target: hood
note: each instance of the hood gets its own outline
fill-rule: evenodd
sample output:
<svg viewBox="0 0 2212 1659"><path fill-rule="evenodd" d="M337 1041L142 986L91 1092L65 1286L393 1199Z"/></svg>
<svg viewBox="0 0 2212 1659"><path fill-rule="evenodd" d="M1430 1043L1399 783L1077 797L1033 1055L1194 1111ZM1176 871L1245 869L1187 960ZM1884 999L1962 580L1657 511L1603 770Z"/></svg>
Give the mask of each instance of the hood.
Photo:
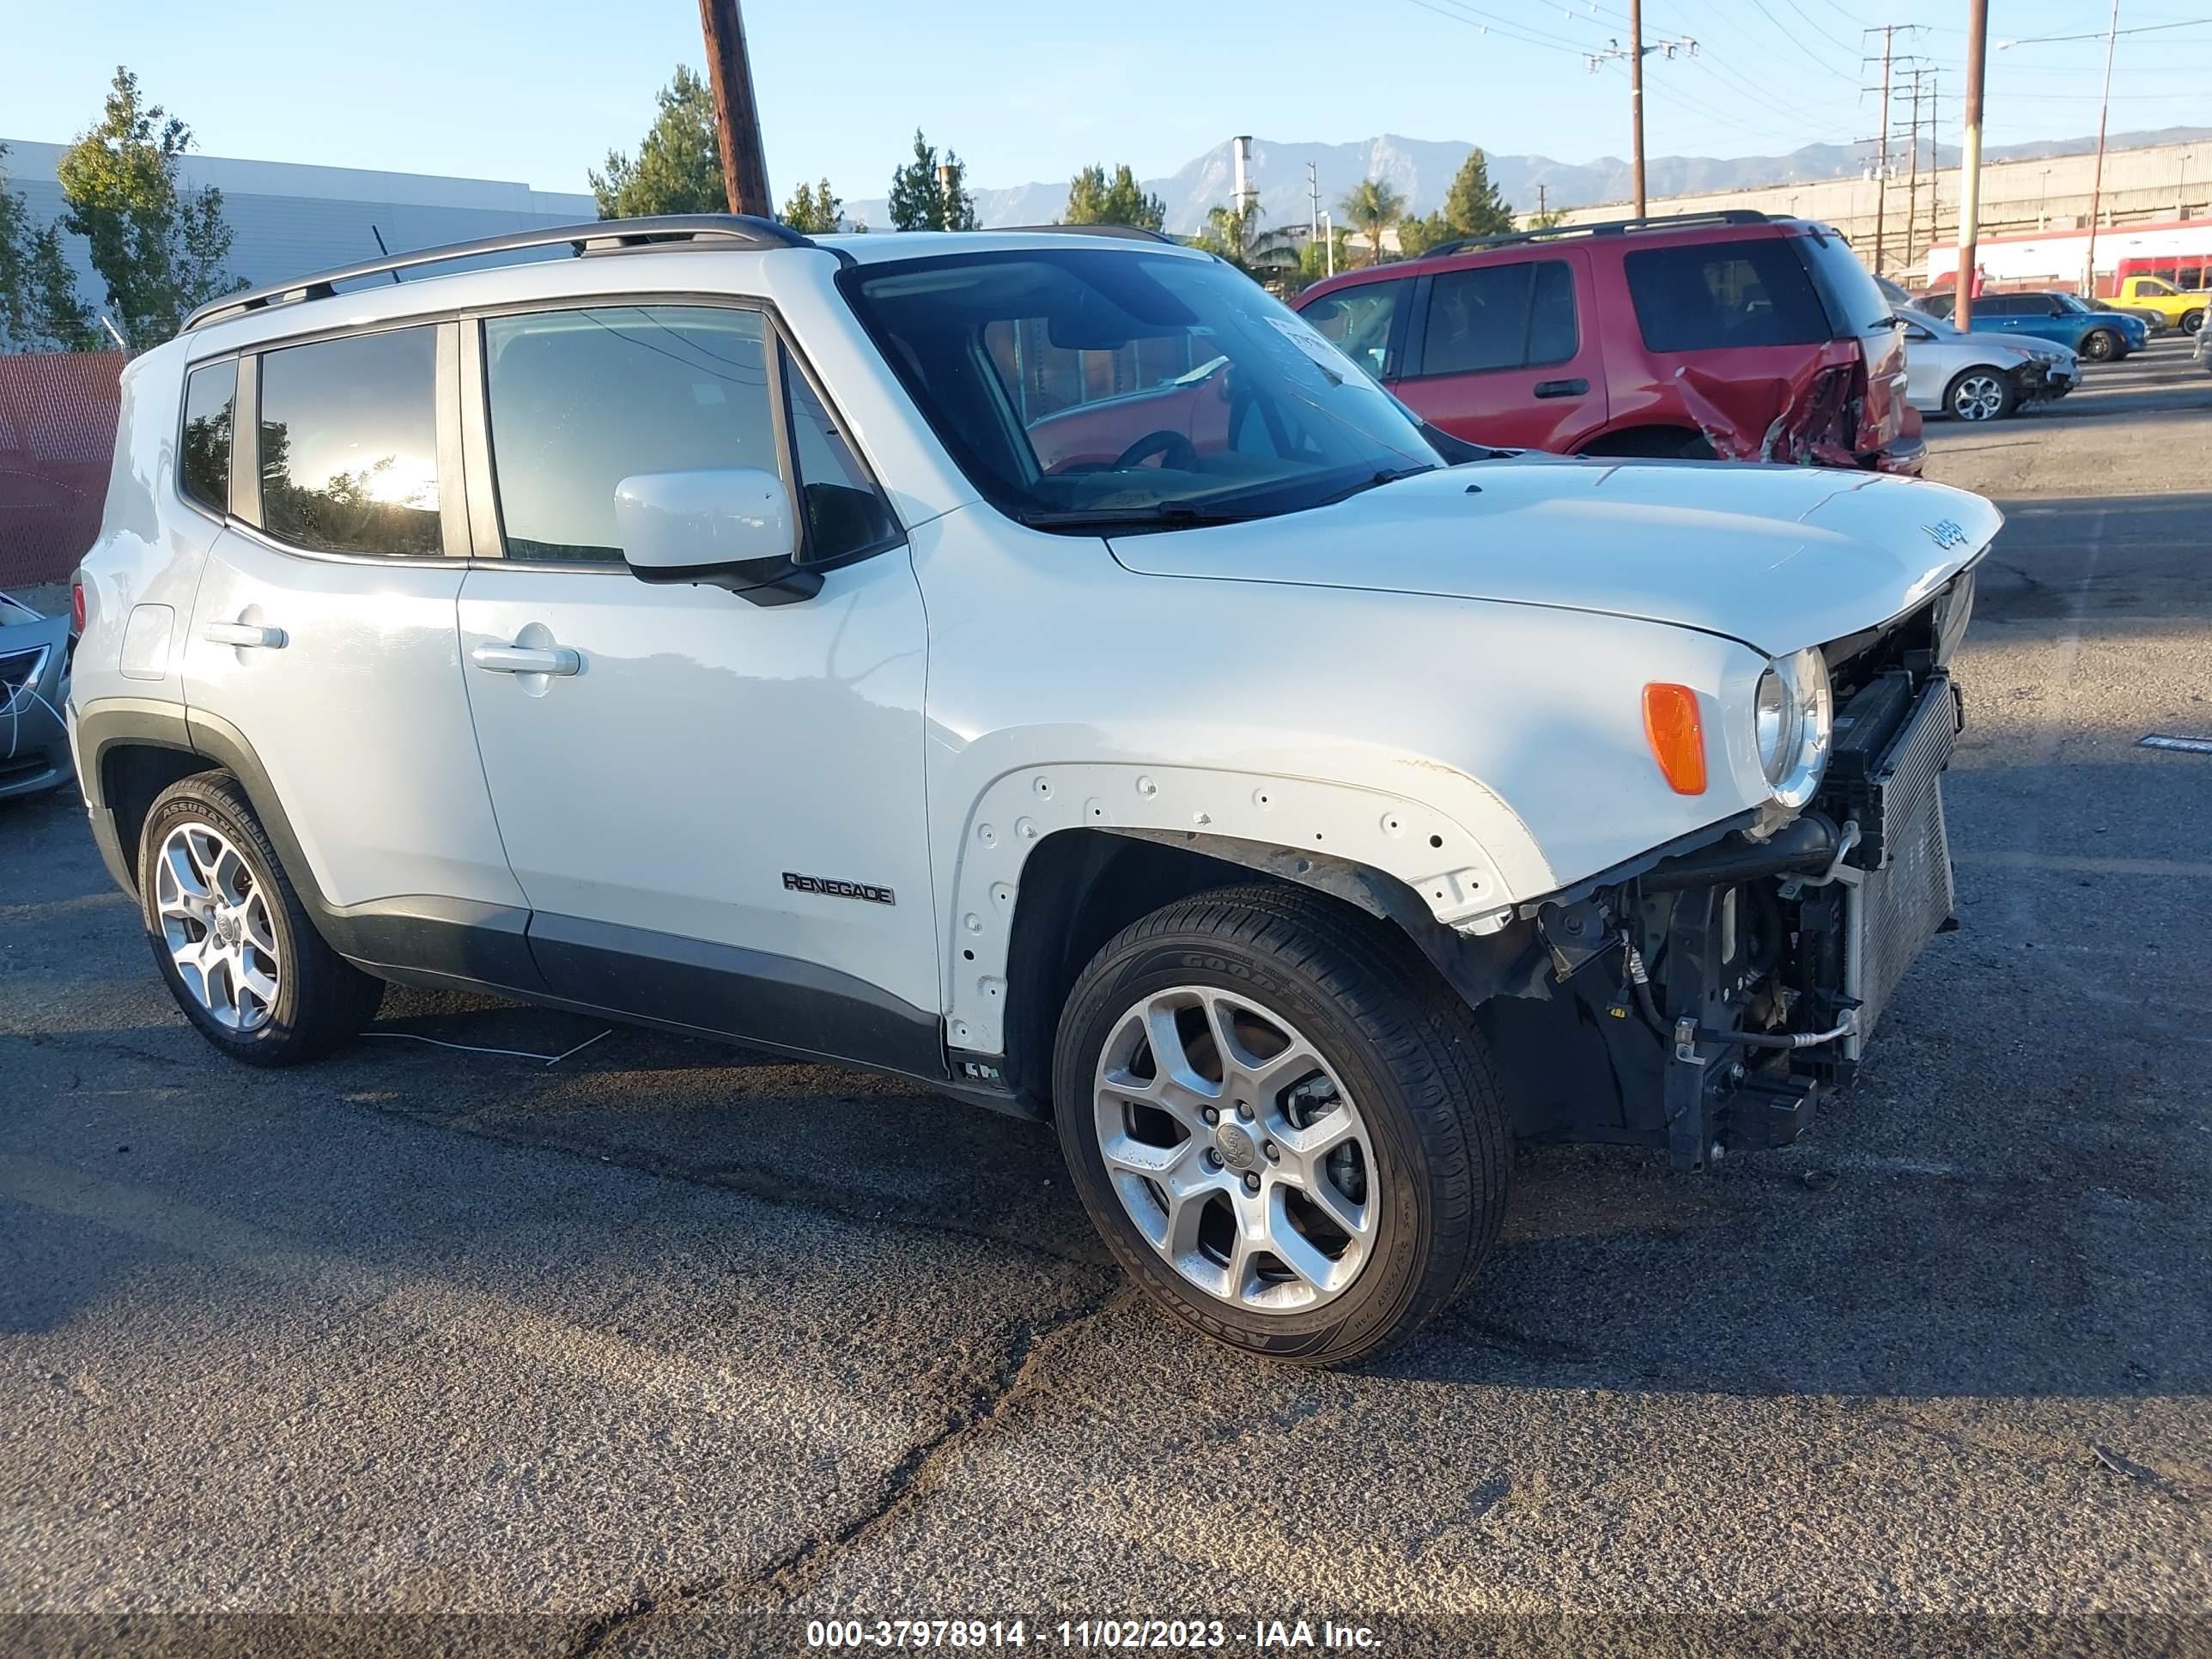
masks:
<svg viewBox="0 0 2212 1659"><path fill-rule="evenodd" d="M1364 589L1594 611L1664 623L1729 636L1771 654L1824 643L1911 610L1984 550L2003 520L1984 498L1945 487L1875 473L1734 463L1593 460L1528 454L1437 470L1310 511L1245 523L1109 538L1115 559L1139 574Z"/></svg>

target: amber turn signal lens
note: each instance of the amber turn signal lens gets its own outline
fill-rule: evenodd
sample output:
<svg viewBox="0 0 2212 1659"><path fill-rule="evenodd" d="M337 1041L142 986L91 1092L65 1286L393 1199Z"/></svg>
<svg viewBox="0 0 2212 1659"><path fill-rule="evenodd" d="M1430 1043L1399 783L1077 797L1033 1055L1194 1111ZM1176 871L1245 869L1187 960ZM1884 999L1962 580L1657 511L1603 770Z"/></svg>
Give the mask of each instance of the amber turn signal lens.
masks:
<svg viewBox="0 0 2212 1659"><path fill-rule="evenodd" d="M1698 696L1691 688L1675 684L1650 682L1644 689L1644 717L1648 742L1662 772L1674 792L1685 795L1701 795L1707 788L1705 751Z"/></svg>

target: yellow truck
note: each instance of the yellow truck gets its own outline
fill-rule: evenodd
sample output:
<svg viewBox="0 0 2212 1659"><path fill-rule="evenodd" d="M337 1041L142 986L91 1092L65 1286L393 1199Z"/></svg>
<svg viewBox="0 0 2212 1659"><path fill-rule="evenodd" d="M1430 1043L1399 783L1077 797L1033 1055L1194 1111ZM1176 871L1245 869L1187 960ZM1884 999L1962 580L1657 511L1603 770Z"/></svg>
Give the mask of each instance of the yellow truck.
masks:
<svg viewBox="0 0 2212 1659"><path fill-rule="evenodd" d="M2147 321L2154 317L2159 326L2177 328L2195 334L2203 325L2209 307L2212 307L2212 290L2184 290L2160 277L2151 276L2123 276L2111 301L2112 309L2144 313Z"/></svg>

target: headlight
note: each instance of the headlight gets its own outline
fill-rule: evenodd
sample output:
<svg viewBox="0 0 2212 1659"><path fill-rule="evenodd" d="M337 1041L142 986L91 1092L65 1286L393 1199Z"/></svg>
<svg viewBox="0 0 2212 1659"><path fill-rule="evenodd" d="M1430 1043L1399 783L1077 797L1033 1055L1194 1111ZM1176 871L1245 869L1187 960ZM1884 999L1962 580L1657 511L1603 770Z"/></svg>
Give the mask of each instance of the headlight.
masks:
<svg viewBox="0 0 2212 1659"><path fill-rule="evenodd" d="M1757 752L1767 782L1776 802L1790 808L1802 807L1816 793L1827 762L1832 731L1832 694L1825 659L1818 649L1810 647L1773 660L1757 684L1753 708Z"/></svg>

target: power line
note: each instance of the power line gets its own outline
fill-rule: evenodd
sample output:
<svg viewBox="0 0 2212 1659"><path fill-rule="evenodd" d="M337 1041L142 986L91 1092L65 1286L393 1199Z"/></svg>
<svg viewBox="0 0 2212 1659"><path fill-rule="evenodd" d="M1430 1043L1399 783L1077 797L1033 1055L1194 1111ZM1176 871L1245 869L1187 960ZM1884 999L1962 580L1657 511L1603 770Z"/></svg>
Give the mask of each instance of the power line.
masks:
<svg viewBox="0 0 2212 1659"><path fill-rule="evenodd" d="M1575 56L1582 56L1580 49L1516 33L1455 10L1449 10L1427 0L1408 0L1408 3L1449 21L1474 28L1482 34Z"/></svg>
<svg viewBox="0 0 2212 1659"><path fill-rule="evenodd" d="M2033 37L1996 42L1996 50L2002 51L2013 46L2087 40L2103 40L2116 37L2212 25L2212 17L2140 26L2128 28L2074 34Z"/></svg>
<svg viewBox="0 0 2212 1659"><path fill-rule="evenodd" d="M1499 38L1578 57L1585 56L1581 47L1572 44L1521 34L1487 21L1479 21L1479 15L1468 15L1462 10L1449 10L1427 0L1407 0L1413 4L1437 15L1473 28L1486 35L1496 34Z"/></svg>

